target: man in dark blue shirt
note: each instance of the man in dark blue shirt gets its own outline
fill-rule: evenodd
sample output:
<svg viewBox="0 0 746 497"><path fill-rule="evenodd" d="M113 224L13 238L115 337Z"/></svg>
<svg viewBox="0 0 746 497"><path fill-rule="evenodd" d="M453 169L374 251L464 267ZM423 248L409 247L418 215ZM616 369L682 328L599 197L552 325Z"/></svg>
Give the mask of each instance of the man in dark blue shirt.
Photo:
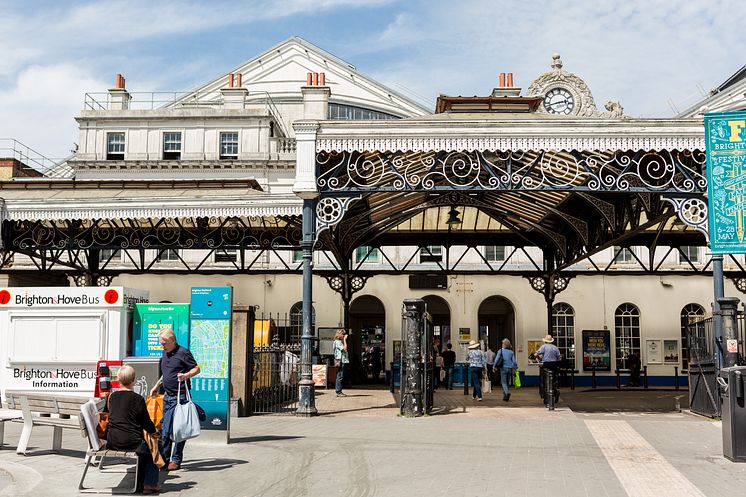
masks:
<svg viewBox="0 0 746 497"><path fill-rule="evenodd" d="M159 334L160 342L164 349L159 365L161 379L150 392L151 396L157 392L161 384L164 390L162 428L162 450L164 459L170 460L167 467L169 471L179 470L183 459L183 451L186 441L178 442L171 458L172 446L171 436L173 414L178 401L184 402L187 389L192 388L189 379L199 374L200 369L190 351L177 343L173 330L164 330ZM179 389L182 399L179 398ZM180 387L179 382L184 382Z"/></svg>

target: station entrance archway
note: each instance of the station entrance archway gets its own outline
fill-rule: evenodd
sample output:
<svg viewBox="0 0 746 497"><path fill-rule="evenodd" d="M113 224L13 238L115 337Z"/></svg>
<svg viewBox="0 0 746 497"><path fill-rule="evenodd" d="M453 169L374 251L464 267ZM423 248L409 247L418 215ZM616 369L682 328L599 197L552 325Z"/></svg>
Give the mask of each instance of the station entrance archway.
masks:
<svg viewBox="0 0 746 497"><path fill-rule="evenodd" d="M480 337L485 337L489 346L499 349L501 340L508 338L515 346L515 312L513 306L510 301L501 296L491 296L482 301L478 309L478 324Z"/></svg>
<svg viewBox="0 0 746 497"><path fill-rule="evenodd" d="M386 364L385 349L385 324L386 320L384 304L377 297L370 295L364 295L352 300L350 307L350 327L352 334L348 342L348 350L350 357L351 380L355 383L366 383L371 382L375 383L382 381L381 372L386 370L382 366Z"/></svg>
<svg viewBox="0 0 746 497"><path fill-rule="evenodd" d="M440 340L440 350L448 343L452 341L450 324L451 318L450 308L446 300L439 296L435 295L429 295L422 297L427 306L427 311L430 315L432 319L433 335L433 340Z"/></svg>

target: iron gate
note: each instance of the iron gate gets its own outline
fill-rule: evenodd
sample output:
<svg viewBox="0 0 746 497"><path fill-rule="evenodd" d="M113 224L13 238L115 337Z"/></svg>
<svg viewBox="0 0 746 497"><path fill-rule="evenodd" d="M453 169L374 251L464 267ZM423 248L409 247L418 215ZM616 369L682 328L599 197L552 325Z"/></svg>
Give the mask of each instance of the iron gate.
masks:
<svg viewBox="0 0 746 497"><path fill-rule="evenodd" d="M715 342L713 317L693 319L687 326L687 331L689 390L689 401L691 411L709 417L721 417L721 403L719 387L717 381L719 370L717 349L719 345ZM740 309L736 316L736 323L739 357L738 364L744 364L746 356L744 342L746 335L746 314Z"/></svg>
<svg viewBox="0 0 746 497"><path fill-rule="evenodd" d="M294 414L297 408L299 392L300 368L300 322L291 315L264 315L256 318L249 342L253 346L249 359L249 369L251 373L250 390L249 415L266 414Z"/></svg>

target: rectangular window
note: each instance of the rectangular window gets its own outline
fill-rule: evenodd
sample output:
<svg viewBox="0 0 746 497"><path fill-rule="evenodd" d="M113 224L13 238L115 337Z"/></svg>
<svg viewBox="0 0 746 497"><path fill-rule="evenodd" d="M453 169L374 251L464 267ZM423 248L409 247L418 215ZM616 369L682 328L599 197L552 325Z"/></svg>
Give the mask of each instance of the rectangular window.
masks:
<svg viewBox="0 0 746 497"><path fill-rule="evenodd" d="M120 249L101 249L99 255L99 260L102 265L108 261L114 262L121 260L122 253Z"/></svg>
<svg viewBox="0 0 746 497"><path fill-rule="evenodd" d="M177 261L179 260L178 253L178 249L165 249L161 254L158 259L160 261Z"/></svg>
<svg viewBox="0 0 746 497"><path fill-rule="evenodd" d="M374 263L379 262L379 254L378 249L368 246L362 246L355 249L354 261L357 265L361 262L370 262Z"/></svg>
<svg viewBox="0 0 746 497"><path fill-rule="evenodd" d="M687 260L694 264L702 262L700 256L700 247L696 246L684 246L680 247L681 252L679 254L679 264L687 264Z"/></svg>
<svg viewBox="0 0 746 497"><path fill-rule="evenodd" d="M111 132L106 134L107 140L107 151L106 160L124 160L125 146L125 132Z"/></svg>
<svg viewBox="0 0 746 497"><path fill-rule="evenodd" d="M623 248L618 246L614 248L614 255L616 263L631 263L635 261L634 257L632 254L631 249L627 248Z"/></svg>
<svg viewBox="0 0 746 497"><path fill-rule="evenodd" d="M292 262L297 263L302 262L303 260L303 251L301 250L294 250L292 254Z"/></svg>
<svg viewBox="0 0 746 497"><path fill-rule="evenodd" d="M220 249L215 252L215 263L222 262L237 262L237 249Z"/></svg>
<svg viewBox="0 0 746 497"><path fill-rule="evenodd" d="M163 160L179 160L181 157L182 144L181 143L181 132L167 132L163 134Z"/></svg>
<svg viewBox="0 0 746 497"><path fill-rule="evenodd" d="M436 262L441 262L443 259L443 246L428 246L426 247L421 247L419 253L420 261L421 263Z"/></svg>
<svg viewBox="0 0 746 497"><path fill-rule="evenodd" d="M484 256L488 262L500 262L505 260L505 246L484 246Z"/></svg>
<svg viewBox="0 0 746 497"><path fill-rule="evenodd" d="M220 154L219 158L222 160L234 160L238 158L238 132L224 132L220 134Z"/></svg>

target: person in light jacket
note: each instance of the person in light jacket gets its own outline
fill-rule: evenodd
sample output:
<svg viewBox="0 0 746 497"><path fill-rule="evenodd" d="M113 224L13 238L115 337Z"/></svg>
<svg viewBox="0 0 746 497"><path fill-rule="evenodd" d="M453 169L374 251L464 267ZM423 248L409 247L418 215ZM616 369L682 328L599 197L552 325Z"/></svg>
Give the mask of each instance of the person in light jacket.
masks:
<svg viewBox="0 0 746 497"><path fill-rule="evenodd" d="M510 397L509 386L509 379L514 374L514 370L518 368L515 355L512 349L511 343L506 337L502 342L502 347L496 355L493 368L496 372L499 368L501 383L504 395L503 396L503 401L508 402Z"/></svg>

